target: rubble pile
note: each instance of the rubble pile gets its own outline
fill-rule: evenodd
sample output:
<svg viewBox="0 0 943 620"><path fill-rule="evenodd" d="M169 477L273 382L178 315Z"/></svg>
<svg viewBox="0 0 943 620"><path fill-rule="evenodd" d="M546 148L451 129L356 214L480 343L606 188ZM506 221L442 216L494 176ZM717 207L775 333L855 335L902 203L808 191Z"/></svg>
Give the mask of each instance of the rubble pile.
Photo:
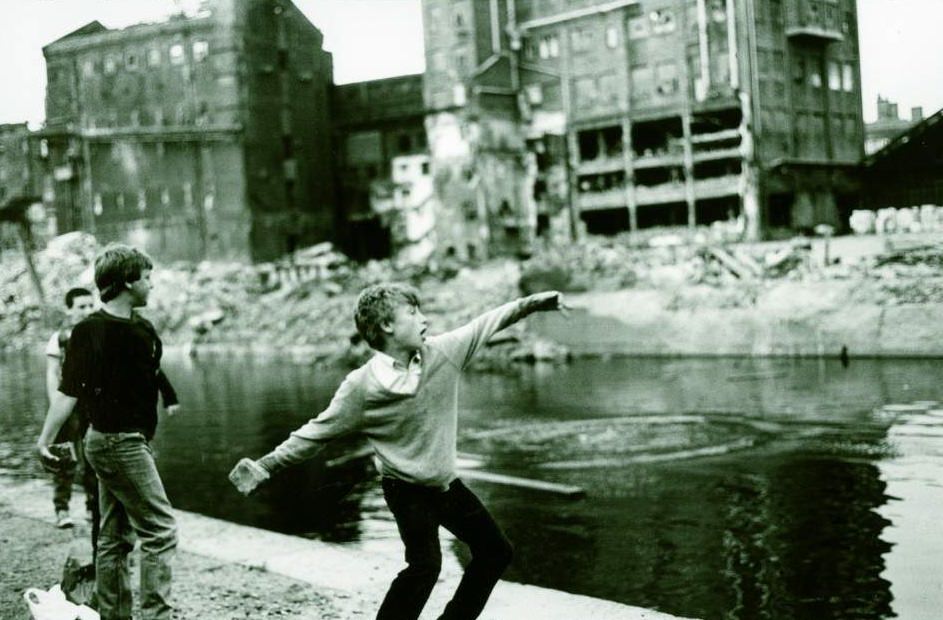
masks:
<svg viewBox="0 0 943 620"><path fill-rule="evenodd" d="M6 256L0 264L0 348L19 349L47 339L50 331L58 327L64 317L63 304L64 295L71 287L82 286L94 290L92 265L99 246L94 237L83 232L73 232L58 237L50 241L45 249L35 254L33 259L43 290L42 301L30 277L26 262L22 255L14 254Z"/></svg>
<svg viewBox="0 0 943 620"><path fill-rule="evenodd" d="M629 237L590 238L563 248L541 248L522 265L521 287L524 292L552 288L573 292L633 288L667 292L671 299L666 308L673 310L695 310L699 308L736 308L753 306L761 294L783 282L854 280L860 283L855 294L855 302L883 305L923 303L943 303L943 243L924 236L912 242L896 239L894 248L881 253L850 259L833 255L824 262L821 257L813 258L812 239L801 237L786 241L751 244L723 244L705 241L695 244L686 244L663 235L650 239L648 247L640 247Z"/></svg>
<svg viewBox="0 0 943 620"><path fill-rule="evenodd" d="M522 287L526 293L549 289L560 290L566 292L578 292L590 290L614 290L636 286L638 282L637 268L640 263L640 256L630 251L622 236L609 238L588 238L577 244L568 244L560 246L540 246L522 266Z"/></svg>
<svg viewBox="0 0 943 620"><path fill-rule="evenodd" d="M365 352L357 337L352 314L358 292L367 285L387 281L406 281L419 289L433 334L455 327L486 310L518 296L518 270L514 262L498 261L472 269L452 263L402 267L388 261L372 261L363 266L351 262L328 247L314 246L275 263L252 265L204 261L197 263L180 262L161 265L152 273L152 295L142 314L152 321L168 345L228 345L260 351L289 353L308 361L358 360ZM45 301L41 303L21 255L6 257L0 265L0 335L4 348L40 347L52 330L60 326L65 315L61 307L64 292L79 284L94 290L92 264L100 247L92 235L71 233L57 238L32 257L43 282ZM481 368L504 368L512 359L527 360L565 357L566 352L529 336L520 328L507 333L481 357Z"/></svg>
<svg viewBox="0 0 943 620"><path fill-rule="evenodd" d="M483 310L511 287L487 286L486 290L462 279L461 274L452 279L443 279L442 272L419 268L398 269L388 261L373 261L361 267L344 261L310 279L274 279L272 266L244 266L203 262L192 266L178 264L155 272L153 300L146 311L169 343L225 343L274 349L309 348L316 359L331 359L344 354L356 338L352 312L357 295L364 286L383 281L405 281L417 286L423 296L423 308L431 317L434 332L453 326Z"/></svg>
<svg viewBox="0 0 943 620"><path fill-rule="evenodd" d="M809 239L759 244L684 243L678 236L664 235L646 240L645 247L626 235L606 238L588 238L576 244L539 248L525 262L498 259L474 265L453 262L403 266L389 260L355 264L323 243L275 262L258 265L212 262L162 264L152 275L153 297L144 312L170 345L218 345L296 354L309 361L361 360L366 351L357 338L352 315L357 294L366 285L386 281L405 281L419 288L432 334L456 327L484 311L522 294L551 289L574 292L632 288L659 291L668 296L667 310L750 307L782 280L807 281L853 280L853 303L878 304L943 303L943 244L924 239L912 245L851 261L832 260L816 264ZM33 257L46 297L41 304L22 255L5 255L0 267L0 348L38 347L63 318L62 297L67 289L80 284L92 288L92 262L99 247L93 236L73 232L54 239ZM555 361L567 358L567 350L539 339L521 323L499 335L479 360L479 369L505 369L517 361Z"/></svg>
<svg viewBox="0 0 943 620"><path fill-rule="evenodd" d="M524 280L532 279L538 282L553 281L569 291L608 290L627 288L660 288L693 284L721 286L758 280L784 278L801 279L809 274L811 245L808 239L800 238L784 243L751 246L708 242L688 243L674 235L652 238L646 246L640 247L628 236L620 235L606 238L590 238L569 246L540 248L522 267Z"/></svg>
<svg viewBox="0 0 943 620"><path fill-rule="evenodd" d="M863 268L870 278L877 281L877 289L881 303L888 305L911 304L943 303L943 243L932 245L921 245L893 250L872 258Z"/></svg>

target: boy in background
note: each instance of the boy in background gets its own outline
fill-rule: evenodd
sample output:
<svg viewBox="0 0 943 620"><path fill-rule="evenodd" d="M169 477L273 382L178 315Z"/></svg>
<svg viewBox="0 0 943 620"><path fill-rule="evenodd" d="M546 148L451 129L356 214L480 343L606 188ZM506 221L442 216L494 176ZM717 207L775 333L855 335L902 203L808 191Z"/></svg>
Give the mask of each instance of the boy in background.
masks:
<svg viewBox="0 0 943 620"><path fill-rule="evenodd" d="M491 336L536 311L566 310L559 292L535 294L501 306L452 331L426 339L427 321L421 311L418 291L403 284L379 284L361 291L355 314L356 329L375 352L370 360L346 376L326 410L291 434L288 439L257 461L242 459L229 476L240 491L247 494L277 471L314 457L329 439L360 432L369 440L379 463L384 497L394 517L405 548L406 568L395 577L377 613L378 620L413 620L418 618L437 580L442 565L438 529L441 525L470 547L472 558L454 595L441 616L440 620L477 619L498 580L512 559L512 546L482 503L456 476L457 399L460 376Z"/></svg>
<svg viewBox="0 0 943 620"><path fill-rule="evenodd" d="M67 528L73 526L69 508L77 466L81 471L81 480L86 496L86 506L92 526L93 547L97 538L97 482L94 472L85 462L82 438L89 422L78 406L63 425L55 439L62 459L53 470L53 499L57 528ZM52 334L45 348L46 360L46 391L50 404L59 386L64 355L73 327L95 310L95 301L91 291L81 287L75 287L66 292L64 300L66 308L66 325Z"/></svg>

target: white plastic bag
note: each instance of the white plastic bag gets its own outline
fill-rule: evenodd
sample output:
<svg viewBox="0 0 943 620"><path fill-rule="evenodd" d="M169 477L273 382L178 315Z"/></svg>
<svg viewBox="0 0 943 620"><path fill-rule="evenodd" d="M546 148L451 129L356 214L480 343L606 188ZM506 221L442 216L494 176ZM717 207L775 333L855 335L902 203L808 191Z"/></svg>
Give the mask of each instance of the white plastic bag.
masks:
<svg viewBox="0 0 943 620"><path fill-rule="evenodd" d="M58 583L46 591L36 588L29 588L24 593L24 598L29 608L33 620L100 620L99 614L94 610L84 605L77 605L67 600Z"/></svg>

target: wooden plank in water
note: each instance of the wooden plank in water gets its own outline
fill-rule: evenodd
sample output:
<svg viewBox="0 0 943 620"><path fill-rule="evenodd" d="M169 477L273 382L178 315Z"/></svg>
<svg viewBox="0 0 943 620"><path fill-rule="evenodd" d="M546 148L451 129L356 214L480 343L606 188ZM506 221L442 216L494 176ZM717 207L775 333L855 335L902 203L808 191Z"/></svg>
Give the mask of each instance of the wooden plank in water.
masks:
<svg viewBox="0 0 943 620"><path fill-rule="evenodd" d="M581 497L585 495L585 490L581 487L504 475L478 470L461 469L457 470L461 477L465 479L477 480L517 487L549 492L570 497Z"/></svg>
<svg viewBox="0 0 943 620"><path fill-rule="evenodd" d="M493 473L477 469L481 464L482 457L477 455L459 454L457 473L464 479L477 480L498 484L536 490L558 494L570 497L581 497L585 495L585 490L577 486L560 484ZM327 467L337 467L351 462L373 456L373 450L369 445L365 445L352 452L326 462Z"/></svg>
<svg viewBox="0 0 943 620"><path fill-rule="evenodd" d="M369 457L373 455L373 449L368 445L363 445L355 450L325 462L326 467L336 467Z"/></svg>

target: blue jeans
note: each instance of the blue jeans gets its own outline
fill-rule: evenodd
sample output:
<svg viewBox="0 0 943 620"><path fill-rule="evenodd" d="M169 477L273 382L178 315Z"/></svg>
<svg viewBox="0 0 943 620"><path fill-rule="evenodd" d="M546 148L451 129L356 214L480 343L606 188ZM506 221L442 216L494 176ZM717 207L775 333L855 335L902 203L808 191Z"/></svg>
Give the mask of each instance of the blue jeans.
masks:
<svg viewBox="0 0 943 620"><path fill-rule="evenodd" d="M172 617L169 597L171 586L171 561L177 544L176 523L148 442L142 433L102 433L90 428L85 439L86 457L98 476L101 524L96 561L96 588L101 620L127 620L131 618L132 603L128 554L133 550L135 533L141 544L141 570L140 593L142 618L146 620L168 620Z"/></svg>

